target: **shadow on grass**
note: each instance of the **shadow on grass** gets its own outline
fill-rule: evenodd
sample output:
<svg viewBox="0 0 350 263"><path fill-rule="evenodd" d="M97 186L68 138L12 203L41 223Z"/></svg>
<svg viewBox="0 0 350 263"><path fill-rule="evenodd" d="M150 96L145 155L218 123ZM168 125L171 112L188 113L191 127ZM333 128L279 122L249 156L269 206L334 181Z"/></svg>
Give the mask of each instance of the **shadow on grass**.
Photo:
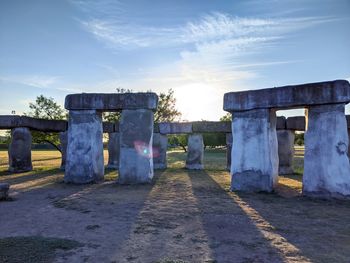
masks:
<svg viewBox="0 0 350 263"><path fill-rule="evenodd" d="M283 237L268 234L273 231L273 227L267 223L259 221L257 218L251 216L247 210L234 193L229 192L229 184L227 180L222 180L226 175L219 174L217 180L221 180L220 184L215 180L205 171L189 172L187 173L191 180L193 193L197 200L198 206L201 212L202 222L210 243L209 245L213 252L214 258L218 262L285 262L288 256L278 247L272 242L276 239L284 245L289 245L288 241L283 241ZM304 259L298 249L294 249L295 258L300 259Z"/></svg>
<svg viewBox="0 0 350 263"><path fill-rule="evenodd" d="M0 174L0 181L9 183L10 185L14 184L18 184L28 182L34 180L40 179L46 177L56 175L64 172L58 168L39 168L28 172L18 173L13 173L6 170L7 171L1 171Z"/></svg>

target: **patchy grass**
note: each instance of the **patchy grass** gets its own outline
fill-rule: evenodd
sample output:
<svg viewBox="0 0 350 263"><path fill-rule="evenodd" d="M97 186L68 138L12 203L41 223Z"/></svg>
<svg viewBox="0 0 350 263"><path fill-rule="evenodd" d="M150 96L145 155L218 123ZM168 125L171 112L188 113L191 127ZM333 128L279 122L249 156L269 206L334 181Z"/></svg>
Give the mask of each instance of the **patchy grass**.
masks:
<svg viewBox="0 0 350 263"><path fill-rule="evenodd" d="M4 238L0 239L0 262L7 263L31 263L50 262L54 259L56 250L71 250L82 246L82 244L76 241L67 239L51 238L42 237L38 236L31 236L27 237L12 237Z"/></svg>

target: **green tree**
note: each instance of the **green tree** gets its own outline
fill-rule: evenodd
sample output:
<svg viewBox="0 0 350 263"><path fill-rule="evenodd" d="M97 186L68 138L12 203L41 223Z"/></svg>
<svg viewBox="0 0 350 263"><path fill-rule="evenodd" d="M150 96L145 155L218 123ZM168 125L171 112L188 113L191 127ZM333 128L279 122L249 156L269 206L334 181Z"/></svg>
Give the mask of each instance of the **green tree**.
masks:
<svg viewBox="0 0 350 263"><path fill-rule="evenodd" d="M181 115L181 114L176 108L176 99L174 96L174 91L171 89L169 89L166 94L161 92L158 97L159 97L158 106L154 116L154 120L156 123L163 122L170 122L175 121L180 119Z"/></svg>
<svg viewBox="0 0 350 263"><path fill-rule="evenodd" d="M48 98L43 95L41 95L36 98L35 103L29 103L30 111L24 114L26 116L43 119L54 120L63 120L67 119L67 112L60 105L55 102L53 98L50 97ZM32 131L33 142L38 143L48 143L54 147L61 152L60 146L59 133L49 133L37 131Z"/></svg>
<svg viewBox="0 0 350 263"><path fill-rule="evenodd" d="M232 114L231 113L227 113L218 120L222 121L232 121Z"/></svg>

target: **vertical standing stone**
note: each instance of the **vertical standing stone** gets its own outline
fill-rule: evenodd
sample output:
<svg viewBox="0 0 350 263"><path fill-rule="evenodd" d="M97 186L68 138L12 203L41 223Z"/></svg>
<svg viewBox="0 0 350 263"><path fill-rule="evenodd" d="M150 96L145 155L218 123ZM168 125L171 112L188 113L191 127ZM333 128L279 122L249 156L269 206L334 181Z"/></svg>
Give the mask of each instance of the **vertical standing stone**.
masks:
<svg viewBox="0 0 350 263"><path fill-rule="evenodd" d="M127 184L150 183L153 177L153 154L152 150L153 136L153 131L154 115L152 110L140 109L135 110L123 110L119 126L120 132L120 152L119 175L118 183Z"/></svg>
<svg viewBox="0 0 350 263"><path fill-rule="evenodd" d="M117 132L112 132L114 133L109 133L108 150L108 163L107 167L109 168L118 169L119 167L120 146L120 134Z"/></svg>
<svg viewBox="0 0 350 263"><path fill-rule="evenodd" d="M60 132L59 135L60 140L61 156L61 164L60 168L61 170L65 170L66 160L67 146L68 136L68 132L66 131L64 132Z"/></svg>
<svg viewBox="0 0 350 263"><path fill-rule="evenodd" d="M291 130L286 130L282 129L284 130L277 130L278 145L279 167L279 175L285 175L292 174L294 173L292 165L293 164L294 152L294 146L295 132Z"/></svg>
<svg viewBox="0 0 350 263"><path fill-rule="evenodd" d="M233 137L231 163L231 173L232 177L231 186L231 190L252 191L264 191L271 192L278 180L278 150L276 130L276 117L275 110L267 109L258 109L233 113L232 130Z"/></svg>
<svg viewBox="0 0 350 263"><path fill-rule="evenodd" d="M349 159L347 154L349 141L348 140L347 125L344 110L344 104L333 104L331 105L309 106L306 112L306 117L305 150L304 166L303 185L303 194L305 195L326 197L331 196L350 196L350 168Z"/></svg>
<svg viewBox="0 0 350 263"><path fill-rule="evenodd" d="M34 168L32 167L31 154L31 150L32 138L30 130L28 128L21 127L12 129L11 134L11 142L9 146L8 154L9 158L9 172L23 172L30 171Z"/></svg>
<svg viewBox="0 0 350 263"><path fill-rule="evenodd" d="M230 170L231 168L231 163L232 147L232 133L227 133L226 136L226 147L227 149L226 154L226 158L227 170Z"/></svg>
<svg viewBox="0 0 350 263"><path fill-rule="evenodd" d="M65 182L81 184L93 182L97 182L103 180L104 176L103 144L102 139L103 134L101 112L94 110L70 110L69 115L68 137L67 154L65 174L64 178Z"/></svg>
<svg viewBox="0 0 350 263"><path fill-rule="evenodd" d="M202 169L204 168L203 161L204 153L204 149L203 136L200 134L190 134L188 138L188 149L186 163L186 168L189 169Z"/></svg>
<svg viewBox="0 0 350 263"><path fill-rule="evenodd" d="M167 152L168 140L167 136L159 133L154 133L153 136L153 157L154 169L166 169L167 167Z"/></svg>

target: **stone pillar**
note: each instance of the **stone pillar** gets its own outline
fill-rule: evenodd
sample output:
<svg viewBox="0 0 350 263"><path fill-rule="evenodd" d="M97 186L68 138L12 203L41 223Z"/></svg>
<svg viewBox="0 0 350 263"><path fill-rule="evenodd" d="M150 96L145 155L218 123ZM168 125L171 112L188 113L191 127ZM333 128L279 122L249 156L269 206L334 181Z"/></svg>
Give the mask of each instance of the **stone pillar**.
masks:
<svg viewBox="0 0 350 263"><path fill-rule="evenodd" d="M167 152L168 140L167 136L159 133L154 133L153 136L153 157L154 169L166 169L167 167Z"/></svg>
<svg viewBox="0 0 350 263"><path fill-rule="evenodd" d="M295 132L291 130L277 130L278 145L279 167L279 175L285 175L292 174L294 173L292 165L293 164L294 152L294 146Z"/></svg>
<svg viewBox="0 0 350 263"><path fill-rule="evenodd" d="M67 146L68 136L68 132L66 131L64 132L60 132L59 135L60 140L61 156L61 164L60 168L61 170L65 170L66 160Z"/></svg>
<svg viewBox="0 0 350 263"><path fill-rule="evenodd" d="M108 146L108 163L107 168L118 169L119 167L120 146L120 135L118 132L114 132L112 133L108 133L109 137Z"/></svg>
<svg viewBox="0 0 350 263"><path fill-rule="evenodd" d="M121 120L119 125L120 135L120 152L119 175L118 182L121 184L129 184L150 183L153 177L153 154L152 150L154 115L152 110L140 109L135 110L122 110Z"/></svg>
<svg viewBox="0 0 350 263"><path fill-rule="evenodd" d="M276 130L276 115L275 110L269 109L257 109L241 112L233 112L232 131L233 137L231 163L231 174L232 178L231 185L231 190L250 191L264 191L271 192L278 181L278 148Z"/></svg>
<svg viewBox="0 0 350 263"><path fill-rule="evenodd" d="M186 163L186 168L188 169L192 169L196 170L200 169L204 169L203 161L204 153L204 149L203 136L200 134L190 134L188 138L188 149Z"/></svg>
<svg viewBox="0 0 350 263"><path fill-rule="evenodd" d="M68 183L74 183L81 184L93 182L97 182L103 180L104 176L103 138L103 133L101 112L94 110L70 110L69 113L68 138L67 153L66 165L64 181Z"/></svg>
<svg viewBox="0 0 350 263"><path fill-rule="evenodd" d="M30 130L28 128L21 127L15 128L11 130L11 142L9 146L8 154L9 158L9 171L17 173L22 172L30 171L34 168L32 167L31 154L31 150L32 138Z"/></svg>
<svg viewBox="0 0 350 263"><path fill-rule="evenodd" d="M349 159L347 154L349 141L348 137L346 120L344 112L345 104L333 104L329 105L309 106L306 112L305 152L304 164L303 187L303 194L308 196L333 197L337 197L350 196L350 168Z"/></svg>
<svg viewBox="0 0 350 263"><path fill-rule="evenodd" d="M231 163L232 147L232 133L227 133L226 136L226 147L227 149L226 154L226 158L227 170L229 170L230 172L231 167Z"/></svg>

